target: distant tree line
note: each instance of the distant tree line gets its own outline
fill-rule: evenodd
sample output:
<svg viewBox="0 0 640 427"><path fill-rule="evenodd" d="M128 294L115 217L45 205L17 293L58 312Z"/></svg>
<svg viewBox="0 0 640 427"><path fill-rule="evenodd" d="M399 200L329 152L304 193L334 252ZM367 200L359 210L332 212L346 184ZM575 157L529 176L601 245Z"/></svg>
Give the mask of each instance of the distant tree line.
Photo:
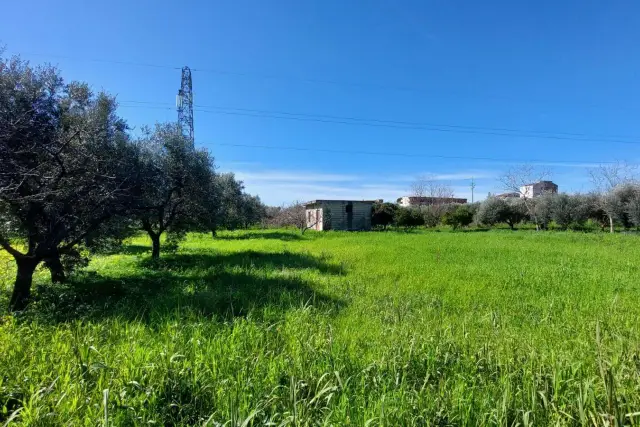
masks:
<svg viewBox="0 0 640 427"><path fill-rule="evenodd" d="M540 230L546 230L552 227L561 230L586 230L590 228L613 231L617 227L623 229L640 228L640 185L630 180L617 185L606 192L594 192L587 194L548 193L534 198L502 198L491 196L480 203L468 204L443 204L436 206L403 207L390 203L374 204L372 215L372 224L376 227L385 229L391 226L408 229L418 227L435 227L439 225L448 225L455 229L473 224L480 226L491 227L503 224L514 230L521 224L530 224Z"/></svg>
<svg viewBox="0 0 640 427"><path fill-rule="evenodd" d="M142 136L133 138L125 121L116 112L116 99L105 92L94 93L86 83L65 83L57 70L51 66L33 67L18 58L0 59L0 246L14 258L17 272L10 301L11 310L22 310L30 300L33 273L41 263L48 268L53 282L61 282L72 269L86 262L90 253L113 247L140 230L148 234L152 242L152 257L160 257L161 236L166 235L166 245L173 248L190 231L216 232L220 228L230 229L248 227L263 220L266 210L259 198L246 194L242 183L231 174L216 174L213 159L206 150L197 149L176 123L161 124L143 130Z"/></svg>

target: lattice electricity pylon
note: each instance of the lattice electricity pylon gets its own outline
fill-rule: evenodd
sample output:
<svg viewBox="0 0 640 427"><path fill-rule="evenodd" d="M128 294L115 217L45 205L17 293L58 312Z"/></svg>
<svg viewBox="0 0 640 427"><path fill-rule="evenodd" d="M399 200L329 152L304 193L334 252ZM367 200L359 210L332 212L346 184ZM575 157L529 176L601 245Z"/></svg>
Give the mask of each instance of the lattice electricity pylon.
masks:
<svg viewBox="0 0 640 427"><path fill-rule="evenodd" d="M193 145L194 141L193 105L192 80L190 67L182 67L181 87L176 98L176 105L178 113L178 122L184 135L188 137Z"/></svg>

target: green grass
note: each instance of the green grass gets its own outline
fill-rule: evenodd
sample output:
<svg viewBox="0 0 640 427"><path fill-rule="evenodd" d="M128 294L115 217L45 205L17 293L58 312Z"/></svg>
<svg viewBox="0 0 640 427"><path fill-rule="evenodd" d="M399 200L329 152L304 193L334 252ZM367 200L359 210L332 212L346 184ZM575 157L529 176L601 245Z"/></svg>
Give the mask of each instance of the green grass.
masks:
<svg viewBox="0 0 640 427"><path fill-rule="evenodd" d="M640 425L640 241L637 236L523 231L380 233L305 233L272 230L224 233L217 239L193 234L176 254L164 254L158 264L151 263L145 238L136 239L120 254L93 258L89 268L64 285L49 285L44 270L36 278L36 300L28 312L16 317L4 313L0 320L0 426L14 413L13 424L22 425L243 425ZM0 282L9 291L14 269L9 262L0 274Z"/></svg>

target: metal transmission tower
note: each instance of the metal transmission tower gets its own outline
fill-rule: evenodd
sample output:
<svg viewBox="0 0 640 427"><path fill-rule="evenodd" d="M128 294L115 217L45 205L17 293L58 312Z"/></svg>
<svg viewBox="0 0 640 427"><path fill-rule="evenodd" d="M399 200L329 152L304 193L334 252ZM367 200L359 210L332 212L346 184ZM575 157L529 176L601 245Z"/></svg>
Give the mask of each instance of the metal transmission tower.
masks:
<svg viewBox="0 0 640 427"><path fill-rule="evenodd" d="M184 135L188 137L193 145L194 141L193 105L192 80L190 67L182 67L181 87L176 98L176 105L178 113L178 122Z"/></svg>

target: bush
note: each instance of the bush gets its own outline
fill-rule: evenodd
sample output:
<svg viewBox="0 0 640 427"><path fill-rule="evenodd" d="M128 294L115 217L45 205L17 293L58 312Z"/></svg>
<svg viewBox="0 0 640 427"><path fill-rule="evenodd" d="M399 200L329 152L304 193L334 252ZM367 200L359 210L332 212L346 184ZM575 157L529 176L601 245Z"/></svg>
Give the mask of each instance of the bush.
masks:
<svg viewBox="0 0 640 427"><path fill-rule="evenodd" d="M467 205L460 205L452 212L448 212L444 215L443 220L443 224L451 226L454 230L459 227L463 227L467 226L473 222L473 212L471 208Z"/></svg>
<svg viewBox="0 0 640 427"><path fill-rule="evenodd" d="M422 214L419 210L410 208L403 208L401 207L397 209L395 216L395 224L399 227L404 227L405 229L414 228L419 226L424 225L424 219Z"/></svg>
<svg viewBox="0 0 640 427"><path fill-rule="evenodd" d="M423 221L425 226L431 228L435 227L441 223L442 217L440 214L440 209L435 208L432 206L424 206L420 208L421 215L422 213Z"/></svg>
<svg viewBox="0 0 640 427"><path fill-rule="evenodd" d="M490 197L481 203L475 216L478 223L490 226L500 223L506 223L513 230L515 225L526 219L526 206L518 199L509 201L493 197Z"/></svg>
<svg viewBox="0 0 640 427"><path fill-rule="evenodd" d="M488 197L485 201L481 203L476 216L476 222L483 225L492 226L498 223L505 222L506 213L509 209L509 206L505 200L493 197Z"/></svg>
<svg viewBox="0 0 640 427"><path fill-rule="evenodd" d="M390 203L375 203L372 208L372 227L380 226L384 229L393 223L398 206L394 204Z"/></svg>
<svg viewBox="0 0 640 427"><path fill-rule="evenodd" d="M583 228L584 224L588 218L589 212L589 200L581 195L569 195L564 193L549 196L550 217L560 229L565 229L570 228L579 229Z"/></svg>

